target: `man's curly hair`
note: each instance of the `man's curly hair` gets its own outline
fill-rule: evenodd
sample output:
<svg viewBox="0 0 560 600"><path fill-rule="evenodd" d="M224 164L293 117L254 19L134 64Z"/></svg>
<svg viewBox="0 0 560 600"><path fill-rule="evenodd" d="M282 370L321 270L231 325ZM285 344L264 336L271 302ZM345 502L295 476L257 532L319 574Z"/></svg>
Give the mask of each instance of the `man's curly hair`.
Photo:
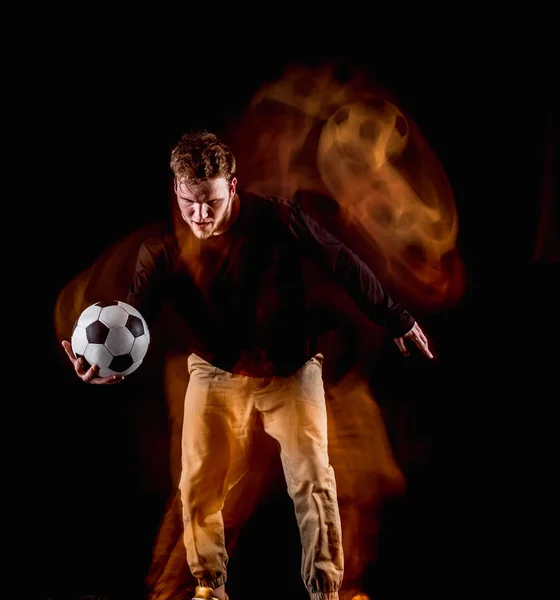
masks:
<svg viewBox="0 0 560 600"><path fill-rule="evenodd" d="M170 166L177 180L188 185L196 185L202 182L220 177L224 177L230 184L236 172L236 161L231 149L213 133L204 130L184 133L180 140L172 150Z"/></svg>

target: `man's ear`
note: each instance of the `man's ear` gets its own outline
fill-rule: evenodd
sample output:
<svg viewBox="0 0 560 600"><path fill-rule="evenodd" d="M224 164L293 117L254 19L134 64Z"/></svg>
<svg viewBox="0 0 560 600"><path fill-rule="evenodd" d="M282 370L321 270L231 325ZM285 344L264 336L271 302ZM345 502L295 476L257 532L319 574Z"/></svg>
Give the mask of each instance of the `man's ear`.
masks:
<svg viewBox="0 0 560 600"><path fill-rule="evenodd" d="M231 196L235 195L236 190L237 180L234 176L231 181L230 188L230 192Z"/></svg>

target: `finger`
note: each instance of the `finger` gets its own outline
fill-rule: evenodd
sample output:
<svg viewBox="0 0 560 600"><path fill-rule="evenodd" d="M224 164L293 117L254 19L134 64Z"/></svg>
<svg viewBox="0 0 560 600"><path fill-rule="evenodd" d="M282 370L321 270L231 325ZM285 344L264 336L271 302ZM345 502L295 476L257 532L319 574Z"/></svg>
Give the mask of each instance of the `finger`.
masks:
<svg viewBox="0 0 560 600"><path fill-rule="evenodd" d="M119 383L124 380L124 376L120 375L114 375L106 377L96 377L88 382L95 385L113 385Z"/></svg>
<svg viewBox="0 0 560 600"><path fill-rule="evenodd" d="M406 346L406 345L402 337L400 338L395 338L394 341L397 346L402 354L408 357L410 353Z"/></svg>
<svg viewBox="0 0 560 600"><path fill-rule="evenodd" d="M411 338L416 345L421 346L419 345L427 347L428 346L428 342L427 338L423 335L417 335Z"/></svg>
<svg viewBox="0 0 560 600"><path fill-rule="evenodd" d="M74 364L75 371L79 377L83 379L87 374L89 370L89 369L84 366L85 362L83 357L78 357L80 358L75 359Z"/></svg>
<svg viewBox="0 0 560 600"><path fill-rule="evenodd" d="M427 341L423 342L420 339L416 344L421 351L427 356L430 358L433 358L433 355L429 349Z"/></svg>
<svg viewBox="0 0 560 600"><path fill-rule="evenodd" d="M96 365L92 365L82 377L83 381L90 384L99 385L115 384L120 382L124 380L124 376L120 375L114 375L103 377L98 376L99 371L99 367Z"/></svg>
<svg viewBox="0 0 560 600"><path fill-rule="evenodd" d="M409 332L406 333L404 337L408 338L413 339L417 338L421 340L425 343L427 343L427 339L423 331L417 323L416 322Z"/></svg>
<svg viewBox="0 0 560 600"><path fill-rule="evenodd" d="M433 358L433 355L429 349L428 339L420 327L419 326L417 331L418 337L418 341L414 341L424 354L430 358Z"/></svg>
<svg viewBox="0 0 560 600"><path fill-rule="evenodd" d="M66 353L70 359L74 362L76 361L76 358L73 352L71 344L67 341L63 339L62 344L62 345Z"/></svg>
<svg viewBox="0 0 560 600"><path fill-rule="evenodd" d="M405 336L412 340L415 344L424 354L430 358L433 358L433 355L429 349L428 344L428 340L426 336L416 322L413 327Z"/></svg>
<svg viewBox="0 0 560 600"><path fill-rule="evenodd" d="M100 368L96 365L92 365L87 371L83 366L83 360L81 357L79 360L80 365L83 372L81 375L83 381L89 383L97 377Z"/></svg>
<svg viewBox="0 0 560 600"><path fill-rule="evenodd" d="M421 328L418 327L415 333L416 333L416 336L422 343L427 344L427 339L424 333Z"/></svg>

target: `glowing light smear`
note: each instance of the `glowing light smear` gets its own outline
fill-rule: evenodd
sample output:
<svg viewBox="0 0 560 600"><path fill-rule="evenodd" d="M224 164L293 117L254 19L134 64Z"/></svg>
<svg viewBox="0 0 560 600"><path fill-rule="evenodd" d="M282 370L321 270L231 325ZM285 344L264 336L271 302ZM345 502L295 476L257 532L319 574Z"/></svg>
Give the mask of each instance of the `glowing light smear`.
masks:
<svg viewBox="0 0 560 600"><path fill-rule="evenodd" d="M386 285L409 307L430 311L454 304L464 293L464 273L457 249L458 219L454 196L442 165L418 127L389 96L361 71L343 72L329 64L315 68L293 66L278 80L264 86L257 93L243 118L231 129L230 137L241 167L241 179L250 189L293 198L316 195L316 212L321 213L320 196L336 202L338 229L343 222L346 229L345 241L367 261Z"/></svg>
<svg viewBox="0 0 560 600"><path fill-rule="evenodd" d="M388 289L412 310L436 311L457 301L464 291L463 269L456 247L458 221L454 198L442 165L411 118L382 90L359 71L343 77L334 65L315 68L290 67L280 79L262 87L239 120L224 135L238 157L240 187L296 199L352 248L371 266ZM352 307L333 294L325 281L309 287L316 302L337 303L338 313L347 314L346 338L330 333L321 341L326 350L325 375L329 424L329 451L337 479L346 560L345 589L349 595L359 589L366 570L376 559L381 506L390 499L405 494L406 478L392 451L382 416L370 386L372 366L379 351L380 332ZM136 376L137 381L150 380L150 369L164 367L162 395L167 405L170 435L169 461L174 488L154 546L148 584L159 599L176 597L189 577L182 537L179 496L174 492L179 481L182 410L188 376L185 366L187 356L181 341L187 334L173 312L166 308L153 331L152 355L162 353L162 361L148 359ZM74 321L84 307L101 299L124 299L141 239L150 231L149 227L134 232L105 252L90 268L79 274L61 290L53 316L58 339L69 339ZM270 481L282 481L282 472L273 469L266 442L253 458L251 474L232 489L223 512L230 555L235 553L237 535L263 496L270 492ZM148 393L139 384L134 393Z"/></svg>

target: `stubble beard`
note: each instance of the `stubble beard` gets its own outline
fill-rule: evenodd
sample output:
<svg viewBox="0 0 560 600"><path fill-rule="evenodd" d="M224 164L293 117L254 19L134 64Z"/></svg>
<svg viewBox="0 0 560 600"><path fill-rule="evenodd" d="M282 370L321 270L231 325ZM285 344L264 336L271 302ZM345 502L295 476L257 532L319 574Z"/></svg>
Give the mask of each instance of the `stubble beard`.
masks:
<svg viewBox="0 0 560 600"><path fill-rule="evenodd" d="M209 227L208 231L204 231L199 230L193 225L191 225L190 228L194 235L200 240L205 240L212 236L216 228L215 224L211 229Z"/></svg>
<svg viewBox="0 0 560 600"><path fill-rule="evenodd" d="M233 204L235 200L235 194L228 200L228 205L226 209L219 219L213 223L212 227L207 230L198 230L194 224L189 224L191 230L194 234L199 240L204 240L208 239L214 235L231 217L233 212ZM220 232L220 234L227 231L227 227Z"/></svg>
<svg viewBox="0 0 560 600"><path fill-rule="evenodd" d="M201 230L197 229L194 224L191 225L191 229L195 236L200 240L204 240L208 239L214 235L215 233L226 220L228 216L228 211L224 212L218 220L213 222L211 227Z"/></svg>

